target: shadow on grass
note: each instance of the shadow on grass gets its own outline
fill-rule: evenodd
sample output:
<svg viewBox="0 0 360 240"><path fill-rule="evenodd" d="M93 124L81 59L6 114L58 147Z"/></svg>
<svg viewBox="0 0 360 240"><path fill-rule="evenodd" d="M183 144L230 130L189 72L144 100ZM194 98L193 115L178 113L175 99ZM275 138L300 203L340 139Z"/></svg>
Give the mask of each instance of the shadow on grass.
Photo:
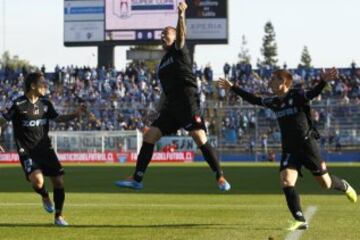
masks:
<svg viewBox="0 0 360 240"><path fill-rule="evenodd" d="M112 193L151 194L221 194L216 183L215 178L210 169L206 166L201 167L197 166L165 166L153 165L149 167L144 179L144 188L141 192L128 189L122 189L115 186L115 181L121 180L131 175L134 170L134 166L118 166L114 165L108 166L104 165L94 166L78 165L80 166L65 166L65 188L67 192L80 193ZM228 166L224 167L225 176L232 185L231 191L224 194L283 194L279 185L279 171L277 166L257 166ZM32 192L32 189L26 180L20 166L0 167L0 192ZM299 179L298 184L299 191L303 194L328 194L334 191L328 191L322 190L311 175L303 169L304 177ZM340 177L347 179L350 183L355 182L359 175L360 167L333 167L329 171ZM49 190L52 189L48 181L47 185Z"/></svg>
<svg viewBox="0 0 360 240"><path fill-rule="evenodd" d="M135 229L144 228L156 228L154 229L160 228L158 229L165 228L175 228L173 229L182 228L196 228L207 229L219 227L222 229L237 229L240 227L236 225L218 224L204 224L198 223L200 224L167 224L145 225L136 225L106 224L90 224L92 225L78 224L70 225L66 227L61 227L64 228L137 228ZM0 228L13 227L19 227L38 228L49 227L58 228L62 228L51 224L46 224L26 223L0 223Z"/></svg>

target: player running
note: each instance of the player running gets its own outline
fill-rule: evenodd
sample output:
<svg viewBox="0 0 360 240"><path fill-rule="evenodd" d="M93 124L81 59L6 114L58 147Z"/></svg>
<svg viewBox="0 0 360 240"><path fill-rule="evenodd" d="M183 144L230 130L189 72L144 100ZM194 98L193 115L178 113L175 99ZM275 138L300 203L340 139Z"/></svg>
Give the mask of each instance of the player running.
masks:
<svg viewBox="0 0 360 240"><path fill-rule="evenodd" d="M50 213L55 212L55 217L54 224L58 226L67 226L68 224L64 219L62 213L65 197L63 177L64 171L51 145L50 139L48 135L49 127L49 120L53 120L57 122L65 122L79 117L81 113L87 109L83 106L78 107L74 113L66 115L59 115L55 110L51 102L44 97L47 89L47 85L42 73L36 72L27 75L25 79L25 95L18 98L14 101L11 107L4 112L0 118L0 129L8 121L12 122L14 130L14 136L21 164L26 176L27 180L30 181L35 192L41 195L44 209ZM44 183L44 176L50 177L53 187L53 198L55 205L55 210ZM0 145L0 151L4 150Z"/></svg>
<svg viewBox="0 0 360 240"><path fill-rule="evenodd" d="M151 127L144 135L144 140L138 157L135 171L133 175L126 180L116 182L116 186L130 188L138 190L143 188L142 180L147 167L151 160L153 154L154 144L164 135L174 134L180 128L187 130L200 149L205 159L211 168L215 173L218 185L221 191L229 191L231 187L229 183L225 180L219 161L213 148L208 141L204 120L200 112L200 104L196 80L192 72L192 66L188 50L185 45L186 28L185 23L185 14L187 7L186 2L178 4L178 17L177 28L167 27L162 32L161 39L163 47L166 52L160 63L158 70L158 76L161 83L165 98L159 117L153 122Z"/></svg>
<svg viewBox="0 0 360 240"><path fill-rule="evenodd" d="M327 81L333 80L337 75L337 70L334 68L321 73L321 82L310 91L304 91L300 89L291 89L293 81L292 75L288 71L282 70L278 70L273 73L270 81L269 86L275 96L267 98L261 98L245 91L239 87L234 85L229 81L225 79L220 79L218 85L220 88L229 89L236 93L249 103L266 107L271 109L276 115L280 127L282 139L282 156L280 166L280 173L281 185L286 198L287 204L295 220L287 229L291 231L301 229L307 229L308 225L303 214L300 204L300 199L299 195L295 189L296 182L303 166L309 170L322 187L328 189L332 189L344 192L350 201L355 203L357 200L357 195L354 189L346 181L328 173L325 162L321 160L320 150L316 140L319 136L311 121L309 101L319 95L325 86Z"/></svg>

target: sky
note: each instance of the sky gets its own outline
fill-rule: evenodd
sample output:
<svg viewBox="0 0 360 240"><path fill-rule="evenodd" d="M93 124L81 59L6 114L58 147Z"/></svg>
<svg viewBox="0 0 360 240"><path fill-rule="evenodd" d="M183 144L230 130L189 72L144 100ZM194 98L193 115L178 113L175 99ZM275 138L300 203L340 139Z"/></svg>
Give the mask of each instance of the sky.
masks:
<svg viewBox="0 0 360 240"><path fill-rule="evenodd" d="M264 26L267 21L271 21L275 28L278 51L279 64L287 63L288 67L295 67L299 64L302 48L307 45L315 67L348 67L353 60L360 66L360 32L358 28L360 21L360 0L229 0L229 45L198 45L195 50L195 61L202 66L210 63L214 70L215 74L220 74L225 62L236 63L240 49L242 34L247 38L252 64L256 63L257 58L261 58L260 50L264 33ZM97 56L97 47L63 47L63 0L1 0L0 10L1 15L0 24L0 52L7 51L38 66L45 64L48 70L53 69L56 64L63 66L72 64L81 66L86 65L96 66ZM127 62L125 55L126 47L115 47L115 67L120 70L124 68Z"/></svg>

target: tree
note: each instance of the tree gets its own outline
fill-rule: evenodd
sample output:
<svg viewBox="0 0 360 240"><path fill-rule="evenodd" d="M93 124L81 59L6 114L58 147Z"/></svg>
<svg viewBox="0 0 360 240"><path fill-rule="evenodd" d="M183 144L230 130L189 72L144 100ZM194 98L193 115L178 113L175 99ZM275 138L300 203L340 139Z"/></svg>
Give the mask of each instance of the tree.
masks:
<svg viewBox="0 0 360 240"><path fill-rule="evenodd" d="M266 23L264 28L265 34L263 38L263 44L261 50L262 56L263 54L264 59L263 63L268 65L275 66L277 66L276 65L278 61L277 56L277 44L275 41L275 37L276 35L272 24L270 21Z"/></svg>
<svg viewBox="0 0 360 240"><path fill-rule="evenodd" d="M10 54L8 51L5 51L2 56L0 60L0 65L1 63L2 68L8 67L9 69L14 70L24 68L28 69L32 68L32 66L28 60L24 60L19 58L20 57L16 55L12 56Z"/></svg>
<svg viewBox="0 0 360 240"><path fill-rule="evenodd" d="M303 50L302 51L301 58L301 62L300 64L305 67L307 68L311 68L312 67L311 62L312 60L307 46L304 46Z"/></svg>
<svg viewBox="0 0 360 240"><path fill-rule="evenodd" d="M248 43L246 39L245 35L242 36L242 41L239 56L238 54L239 60L239 62L242 64L250 64L251 60L251 57L249 53L249 49L247 47L247 43Z"/></svg>

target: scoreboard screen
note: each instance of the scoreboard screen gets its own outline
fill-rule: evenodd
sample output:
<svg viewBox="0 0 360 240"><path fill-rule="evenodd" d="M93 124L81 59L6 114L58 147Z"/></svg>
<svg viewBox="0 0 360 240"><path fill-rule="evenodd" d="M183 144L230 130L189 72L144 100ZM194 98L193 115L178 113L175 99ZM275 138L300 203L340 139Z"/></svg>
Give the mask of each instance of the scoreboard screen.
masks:
<svg viewBox="0 0 360 240"><path fill-rule="evenodd" d="M125 41L128 40L144 41L159 40L162 29L166 26L175 26L177 19L177 6L183 0L109 0L105 0L106 5L105 14L105 40Z"/></svg>
<svg viewBox="0 0 360 240"><path fill-rule="evenodd" d="M177 5L184 0L64 0L64 42L66 46L85 46L118 45L155 44L159 42L162 29L167 26L176 26L177 20ZM227 0L187 0L188 8L186 17L187 31L187 40L198 44L227 43L228 37Z"/></svg>

